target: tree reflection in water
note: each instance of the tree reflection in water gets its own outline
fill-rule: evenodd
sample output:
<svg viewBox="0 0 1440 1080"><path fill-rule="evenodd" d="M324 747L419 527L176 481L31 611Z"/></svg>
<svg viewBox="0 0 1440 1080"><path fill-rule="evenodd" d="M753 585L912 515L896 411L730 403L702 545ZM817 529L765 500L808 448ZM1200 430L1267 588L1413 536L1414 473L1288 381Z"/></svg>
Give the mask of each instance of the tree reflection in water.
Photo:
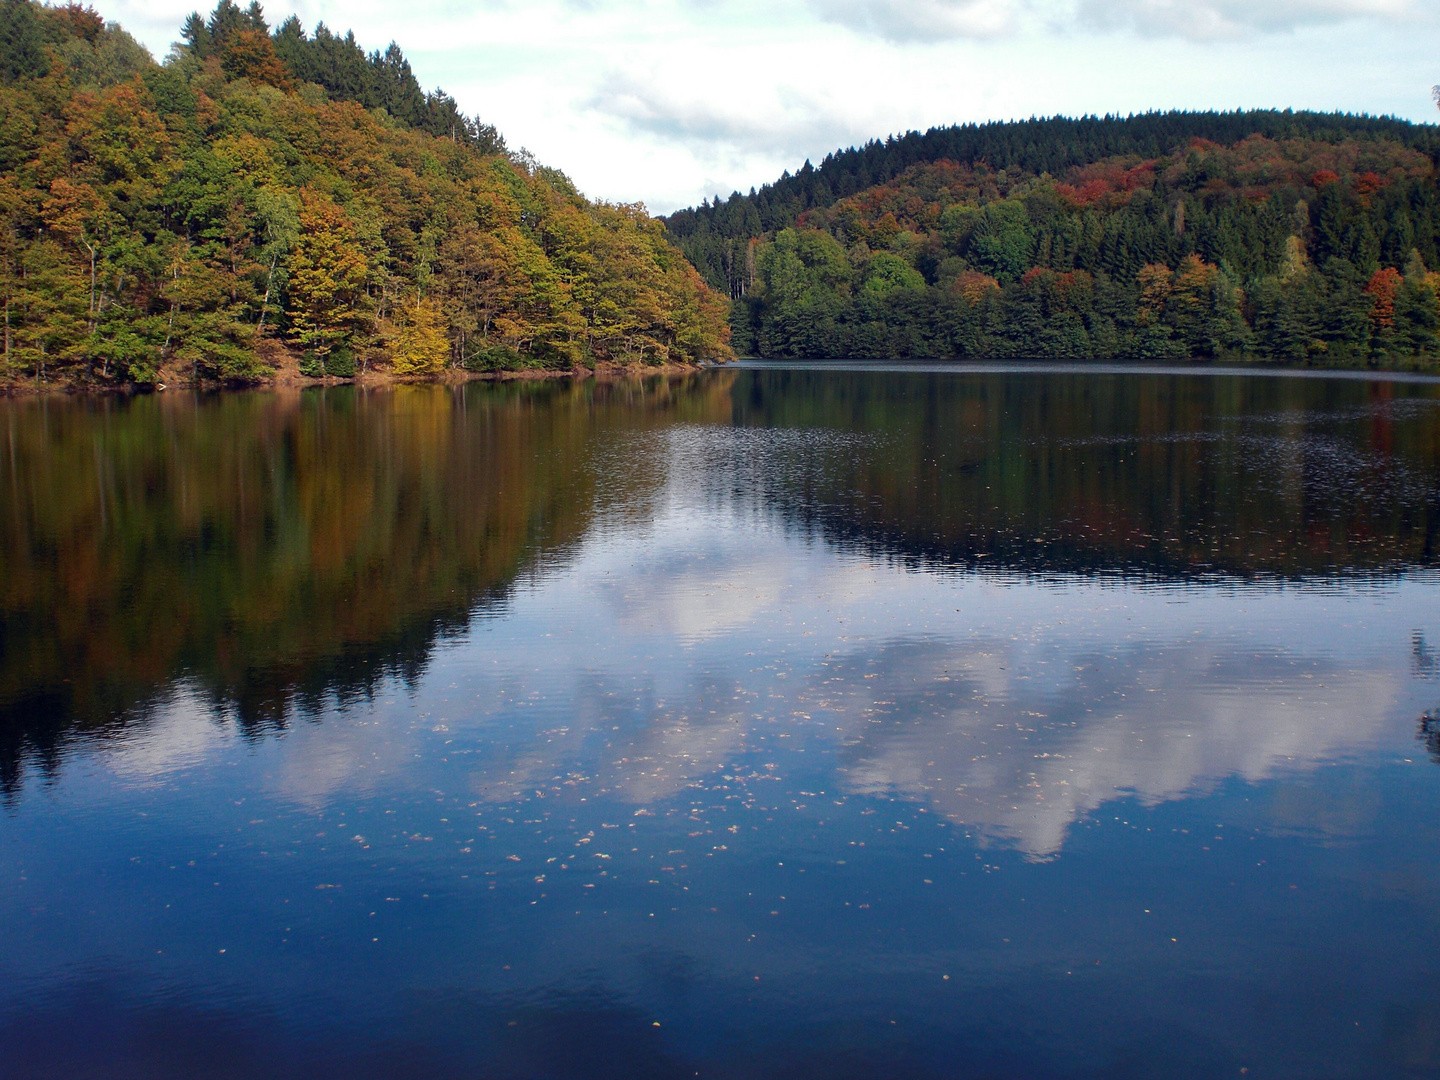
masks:
<svg viewBox="0 0 1440 1080"><path fill-rule="evenodd" d="M588 466L589 445L606 430L728 416L727 379L721 378L610 384L515 383L448 388L417 385L379 392L342 390L111 399L1 401L6 509L0 520L0 784L13 791L25 756L53 770L68 739L105 733L132 722L182 679L247 731L283 726L291 712L369 696L383 678L416 679L438 638L462 631L476 613L491 609L539 552L559 559L594 519L596 476ZM653 479L640 461L631 472L604 479L612 501L628 506Z"/></svg>
<svg viewBox="0 0 1440 1080"><path fill-rule="evenodd" d="M744 371L619 383L513 384L87 400L34 399L0 402L5 513L0 520L0 784L14 792L27 760L53 771L71 742L125 728L182 685L246 732L281 728L292 715L370 697L383 679L417 680L438 641L501 609L516 579L559 562L602 523L646 520L676 463L661 435L689 431L684 469L715 506L748 506L839 548L907 566L1005 579L1302 583L1384 578L1435 565L1440 514L1440 414L1434 385L1157 375ZM1417 638L1415 665L1434 665L1428 646ZM879 766L869 759L853 763L866 776Z"/></svg>

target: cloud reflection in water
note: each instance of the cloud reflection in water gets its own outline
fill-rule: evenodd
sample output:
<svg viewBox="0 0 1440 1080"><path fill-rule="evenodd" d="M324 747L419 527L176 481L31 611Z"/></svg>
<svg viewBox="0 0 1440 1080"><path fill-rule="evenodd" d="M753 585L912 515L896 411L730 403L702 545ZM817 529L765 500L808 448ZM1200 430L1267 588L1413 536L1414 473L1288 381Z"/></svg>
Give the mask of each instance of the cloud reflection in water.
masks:
<svg viewBox="0 0 1440 1080"><path fill-rule="evenodd" d="M505 621L440 651L413 700L394 695L354 714L293 732L273 779L283 795L307 805L388 785L464 786L480 801L613 799L635 812L725 788L736 772L767 776L787 790L820 768L834 794L897 797L923 803L991 843L1043 859L1061 852L1071 826L1109 802L1131 796L1145 805L1207 793L1228 777L1253 782L1363 756L1415 715L1411 680L1386 640L1347 657L1343 642L1366 600L1278 588L1228 596L1198 591L1177 604L1173 589L1119 589L1102 583L998 584L969 575L935 576L838 554L823 543L741 517L721 526L681 505L645 527L585 544L564 567L517 592ZM116 771L135 774L168 738L154 729L115 754ZM1423 606L1434 585L1413 582L1387 598L1402 608ZM1243 603L1249 633L1227 628ZM774 788L744 796L763 805ZM195 726L177 716L177 734Z"/></svg>
<svg viewBox="0 0 1440 1080"><path fill-rule="evenodd" d="M342 708L318 727L292 727L268 780L276 792L306 807L395 785L459 786L487 804L524 799L611 799L640 810L723 784L739 770L783 781L821 769L835 794L897 797L921 802L990 843L1042 860L1060 853L1074 824L1112 800L1134 798L1145 805L1206 793L1231 776L1253 782L1364 755L1421 712L1412 668L1427 655L1422 632L1437 583L1428 575L1346 589L1195 582L1156 586L1080 574L938 570L826 531L835 511L814 512L838 491L857 508L890 504L864 494L900 444L891 436L818 427L781 429L680 424L644 432L619 431L596 444L590 469L600 480L590 531L518 585L505 609L438 647L423 678ZM148 783L202 763L226 743L204 703L181 689L142 727L110 747L110 767L121 778ZM1377 637L1365 627L1366 611L1380 602L1394 609L1383 622L1406 640ZM646 461L644 484L614 482L632 460ZM958 522L975 512L960 505L945 511Z"/></svg>

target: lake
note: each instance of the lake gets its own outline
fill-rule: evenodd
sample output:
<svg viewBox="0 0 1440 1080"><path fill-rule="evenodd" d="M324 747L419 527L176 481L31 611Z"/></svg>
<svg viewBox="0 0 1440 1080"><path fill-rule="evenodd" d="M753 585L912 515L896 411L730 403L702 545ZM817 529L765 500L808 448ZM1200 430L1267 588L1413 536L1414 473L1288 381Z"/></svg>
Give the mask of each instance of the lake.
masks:
<svg viewBox="0 0 1440 1080"><path fill-rule="evenodd" d="M1201 370L811 364L730 368L665 379L0 401L0 1076L35 1077L789 1078L1440 1077L1440 382Z"/></svg>

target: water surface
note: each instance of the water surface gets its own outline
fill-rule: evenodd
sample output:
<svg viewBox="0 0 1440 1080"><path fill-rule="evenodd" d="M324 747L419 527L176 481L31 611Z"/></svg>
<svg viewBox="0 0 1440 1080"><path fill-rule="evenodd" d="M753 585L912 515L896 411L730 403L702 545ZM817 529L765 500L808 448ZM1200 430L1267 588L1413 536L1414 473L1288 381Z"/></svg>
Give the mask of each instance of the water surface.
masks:
<svg viewBox="0 0 1440 1080"><path fill-rule="evenodd" d="M274 1077L1416 1077L1440 1075L1440 536L1440 385L1422 381L1102 370L790 367L627 382L0 402L0 1075Z"/></svg>

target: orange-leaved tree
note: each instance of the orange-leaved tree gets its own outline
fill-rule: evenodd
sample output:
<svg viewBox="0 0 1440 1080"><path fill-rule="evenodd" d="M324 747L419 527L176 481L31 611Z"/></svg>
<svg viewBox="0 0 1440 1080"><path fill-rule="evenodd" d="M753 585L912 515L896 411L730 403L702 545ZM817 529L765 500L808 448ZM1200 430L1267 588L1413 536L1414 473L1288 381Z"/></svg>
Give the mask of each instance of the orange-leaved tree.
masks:
<svg viewBox="0 0 1440 1080"><path fill-rule="evenodd" d="M1392 267L1382 267L1373 274L1364 290L1372 299L1372 306L1370 312L1370 320L1379 331L1387 330L1393 327L1395 316L1395 298L1397 293L1404 284L1404 278L1399 271Z"/></svg>

